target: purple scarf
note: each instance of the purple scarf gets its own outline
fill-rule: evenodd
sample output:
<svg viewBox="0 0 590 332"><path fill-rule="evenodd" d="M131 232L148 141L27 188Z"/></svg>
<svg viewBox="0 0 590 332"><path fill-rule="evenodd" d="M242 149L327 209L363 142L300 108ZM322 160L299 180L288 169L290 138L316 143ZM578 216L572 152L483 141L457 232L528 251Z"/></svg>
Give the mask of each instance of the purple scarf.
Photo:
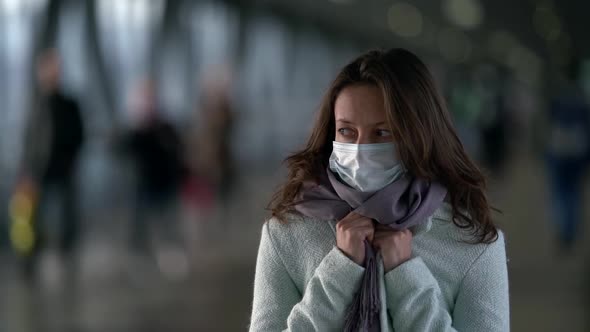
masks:
<svg viewBox="0 0 590 332"><path fill-rule="evenodd" d="M336 176L328 169L325 175L321 176L319 183L305 182L299 195L299 200L294 209L306 216L326 220L340 220L351 212L370 218L381 224L387 225L396 230L400 230L415 226L426 221L442 203L448 191L440 183L405 176L376 192L368 193L360 192L339 181ZM348 310L344 331L380 331L379 316L381 305L379 295L376 255L371 245L365 240L366 247L365 270L361 286Z"/></svg>

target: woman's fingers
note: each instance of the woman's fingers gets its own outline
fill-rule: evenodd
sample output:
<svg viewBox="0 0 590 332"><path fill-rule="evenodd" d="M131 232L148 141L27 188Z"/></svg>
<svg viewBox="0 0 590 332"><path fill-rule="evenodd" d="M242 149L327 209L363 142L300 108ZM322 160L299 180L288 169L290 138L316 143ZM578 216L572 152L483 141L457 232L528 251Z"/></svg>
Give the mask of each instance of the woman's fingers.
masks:
<svg viewBox="0 0 590 332"><path fill-rule="evenodd" d="M346 216L341 220L337 223L342 227L347 227L356 223L359 219L364 218L364 217L360 215L353 212Z"/></svg>
<svg viewBox="0 0 590 332"><path fill-rule="evenodd" d="M366 226L357 228L359 234L361 234L362 238L360 239L367 239L370 241L372 241L374 237L374 229L372 225L370 225Z"/></svg>
<svg viewBox="0 0 590 332"><path fill-rule="evenodd" d="M365 249L364 240L368 239L372 241L374 233L374 226L371 220L365 217L352 213L343 218L336 226L337 247L357 264L362 265L365 258Z"/></svg>

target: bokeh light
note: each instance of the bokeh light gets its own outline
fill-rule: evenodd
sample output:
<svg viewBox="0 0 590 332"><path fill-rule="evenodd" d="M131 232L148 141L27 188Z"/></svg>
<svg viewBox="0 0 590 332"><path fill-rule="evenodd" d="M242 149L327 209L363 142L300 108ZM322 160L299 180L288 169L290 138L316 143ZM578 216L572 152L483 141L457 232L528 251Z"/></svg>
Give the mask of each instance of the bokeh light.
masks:
<svg viewBox="0 0 590 332"><path fill-rule="evenodd" d="M423 23L422 14L418 8L411 4L403 2L396 2L389 8L388 15L388 23L391 30L399 36L408 38L412 37L416 37L420 35L422 31L422 27Z"/></svg>
<svg viewBox="0 0 590 332"><path fill-rule="evenodd" d="M448 20L457 26L466 29L474 29L482 25L484 18L484 10L479 0L446 0L441 2L442 8L442 12L446 15Z"/></svg>

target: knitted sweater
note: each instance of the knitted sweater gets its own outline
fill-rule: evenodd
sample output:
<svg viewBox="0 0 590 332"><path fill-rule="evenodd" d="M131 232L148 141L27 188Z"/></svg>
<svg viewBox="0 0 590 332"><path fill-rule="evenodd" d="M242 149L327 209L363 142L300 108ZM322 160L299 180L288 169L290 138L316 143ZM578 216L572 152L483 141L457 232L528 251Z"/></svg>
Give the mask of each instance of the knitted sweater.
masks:
<svg viewBox="0 0 590 332"><path fill-rule="evenodd" d="M380 258L379 265L381 307L380 318L382 331L509 331L509 306L507 264L503 233L493 244L473 244L464 242L472 239L467 231L452 224L452 209L446 202L422 226L415 230L412 246L413 258L385 274ZM361 282L364 268L353 262L336 247L336 221L323 221L304 217L292 216L290 221L284 225L273 218L263 225L255 275L253 307L249 331L342 331L346 312Z"/></svg>

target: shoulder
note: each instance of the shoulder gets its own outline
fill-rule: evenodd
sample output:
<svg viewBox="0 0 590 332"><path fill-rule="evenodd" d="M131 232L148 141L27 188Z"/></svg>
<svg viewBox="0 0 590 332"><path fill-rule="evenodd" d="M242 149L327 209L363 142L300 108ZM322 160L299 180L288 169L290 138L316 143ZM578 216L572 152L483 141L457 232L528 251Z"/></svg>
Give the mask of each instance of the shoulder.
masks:
<svg viewBox="0 0 590 332"><path fill-rule="evenodd" d="M334 234L329 221L316 219L294 214L290 214L285 217L285 220L280 220L274 217L266 221L265 228L275 247L281 249L290 249L303 248L307 245L310 245L318 242L325 241L327 236Z"/></svg>
<svg viewBox="0 0 590 332"><path fill-rule="evenodd" d="M331 221L317 219L296 215L288 215L286 220L280 221L276 218L272 218L264 223L263 236L272 246L274 255L287 270L292 279L302 292L305 287L305 282L311 278L315 270L322 260L332 249L336 242L335 237L335 233Z"/></svg>
<svg viewBox="0 0 590 332"><path fill-rule="evenodd" d="M485 254L485 256L496 256L500 259L505 260L505 237L502 231L498 229L498 236L496 240L490 243L477 243L475 238L471 230L458 227L453 221L452 216L452 207L446 203L433 214L431 230L425 234L424 239L425 246L437 251L456 257L458 263L469 266Z"/></svg>

